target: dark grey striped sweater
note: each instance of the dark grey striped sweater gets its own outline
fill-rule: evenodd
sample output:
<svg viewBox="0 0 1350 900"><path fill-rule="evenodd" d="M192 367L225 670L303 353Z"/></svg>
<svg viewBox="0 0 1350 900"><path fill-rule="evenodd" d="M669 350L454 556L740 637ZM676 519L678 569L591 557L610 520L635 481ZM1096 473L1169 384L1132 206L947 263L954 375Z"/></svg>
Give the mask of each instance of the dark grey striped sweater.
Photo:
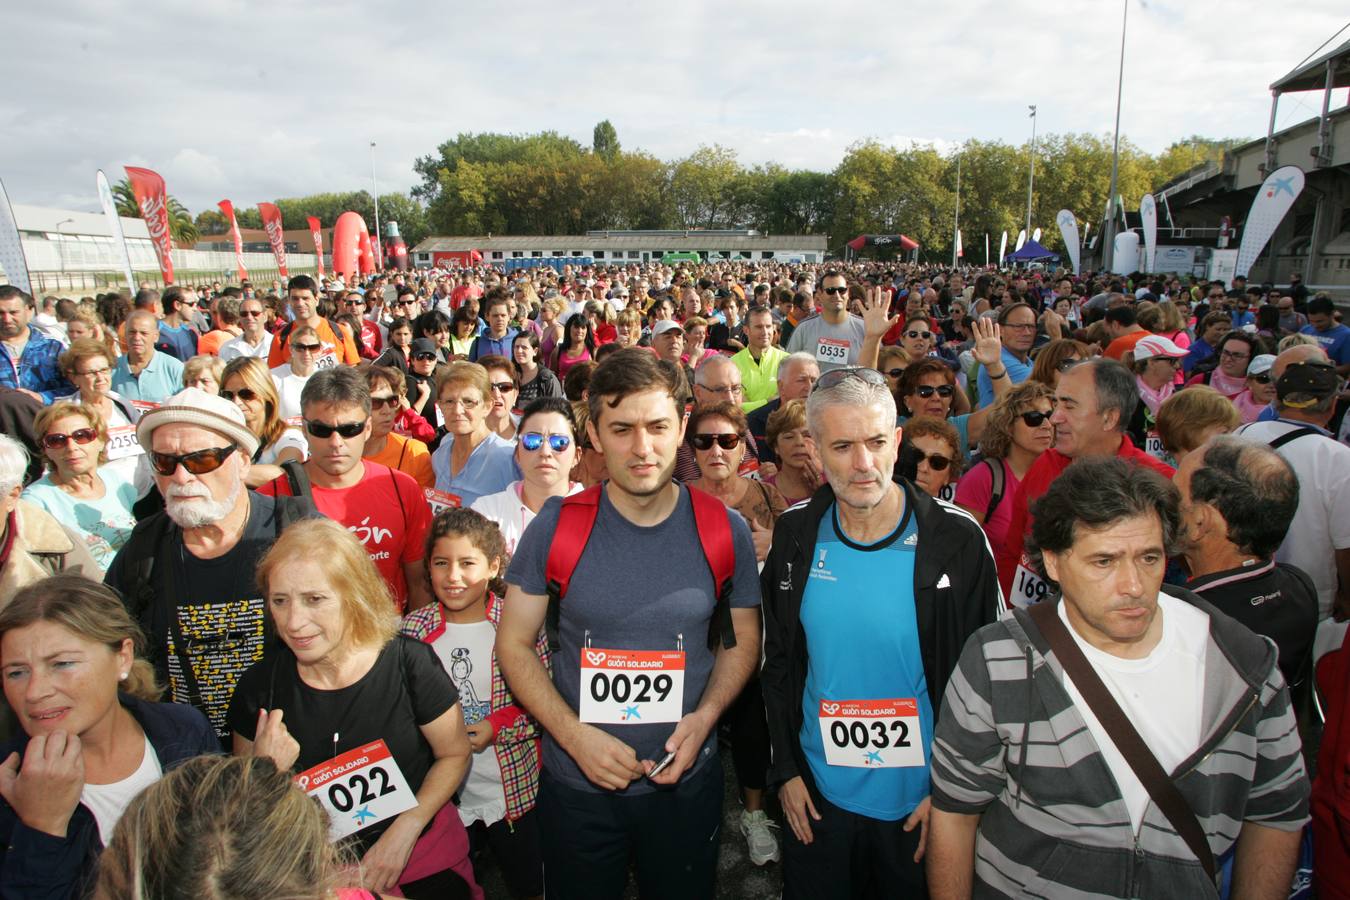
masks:
<svg viewBox="0 0 1350 900"><path fill-rule="evenodd" d="M1063 670L1024 611L983 628L969 639L947 689L932 749L933 805L951 813L982 814L976 844L974 897L1119 898L1201 898L1218 896L1195 857L1152 802L1136 836L1122 795L1094 739L1063 686ZM1171 774L1199 819L1216 858L1230 850L1245 820L1284 830L1297 830L1307 821L1309 788L1293 714L1273 645L1192 594L1169 586L1166 592L1194 604L1210 616L1201 747Z"/></svg>

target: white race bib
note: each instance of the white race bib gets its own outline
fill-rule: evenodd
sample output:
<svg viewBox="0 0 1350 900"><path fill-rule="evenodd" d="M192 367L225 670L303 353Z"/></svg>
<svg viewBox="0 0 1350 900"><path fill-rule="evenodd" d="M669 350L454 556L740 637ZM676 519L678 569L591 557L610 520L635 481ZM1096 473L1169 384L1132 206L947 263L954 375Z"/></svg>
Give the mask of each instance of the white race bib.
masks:
<svg viewBox="0 0 1350 900"><path fill-rule="evenodd" d="M1009 599L1015 607L1025 608L1040 602L1050 593L1051 585L1032 569L1029 561L1024 555L1014 572Z"/></svg>
<svg viewBox="0 0 1350 900"><path fill-rule="evenodd" d="M1161 439L1157 432L1151 432L1146 435L1145 449L1146 453L1152 457L1161 461L1168 461L1169 455L1165 449Z"/></svg>
<svg viewBox="0 0 1350 900"><path fill-rule="evenodd" d="M329 839L337 841L367 827L391 818L417 805L416 797L389 751L385 742L381 739L344 754L295 776L296 783L327 812L330 822Z"/></svg>
<svg viewBox="0 0 1350 900"><path fill-rule="evenodd" d="M424 494L430 506L433 517L448 509L457 508L462 505L461 499L458 495L426 487Z"/></svg>
<svg viewBox="0 0 1350 900"><path fill-rule="evenodd" d="M582 648L581 652L579 717L582 722L602 724L631 724L676 723L682 718L685 665L685 653L681 651L637 651Z"/></svg>
<svg viewBox="0 0 1350 900"><path fill-rule="evenodd" d="M336 368L338 362L336 354L333 350L327 350L315 361L315 369L319 370Z"/></svg>
<svg viewBox="0 0 1350 900"><path fill-rule="evenodd" d="M827 765L866 768L888 768L921 766L925 764L920 719L916 700L910 697L878 700L820 701L819 721Z"/></svg>
<svg viewBox="0 0 1350 900"><path fill-rule="evenodd" d="M161 404L157 401L135 400L130 401L132 406L142 413L158 408Z"/></svg>
<svg viewBox="0 0 1350 900"><path fill-rule="evenodd" d="M140 445L136 433L136 426L132 424L112 427L108 429L107 457L109 461L118 460L143 454L145 449Z"/></svg>
<svg viewBox="0 0 1350 900"><path fill-rule="evenodd" d="M848 340L828 338L820 338L817 343L815 356L818 363L842 366L848 364L850 352L850 344Z"/></svg>

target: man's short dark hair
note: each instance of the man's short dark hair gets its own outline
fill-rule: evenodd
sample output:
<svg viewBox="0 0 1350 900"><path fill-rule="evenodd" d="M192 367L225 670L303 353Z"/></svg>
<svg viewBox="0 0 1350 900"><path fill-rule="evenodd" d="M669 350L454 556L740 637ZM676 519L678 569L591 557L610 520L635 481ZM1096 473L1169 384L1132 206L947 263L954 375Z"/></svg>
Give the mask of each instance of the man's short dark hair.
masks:
<svg viewBox="0 0 1350 900"><path fill-rule="evenodd" d="M173 311L178 304L186 304L185 293L185 289L178 285L171 285L161 294L161 304L166 315Z"/></svg>
<svg viewBox="0 0 1350 900"><path fill-rule="evenodd" d="M1294 471L1279 453L1264 444L1225 434L1215 438L1199 451L1203 454L1202 465L1194 471L1189 485L1192 502L1206 503L1215 508L1227 523L1228 538L1240 552L1265 559L1273 555L1285 538L1299 503L1299 481Z"/></svg>
<svg viewBox="0 0 1350 900"><path fill-rule="evenodd" d="M150 288L141 288L136 293L133 300L133 308L138 309L145 309L159 312L160 295L160 291Z"/></svg>
<svg viewBox="0 0 1350 900"><path fill-rule="evenodd" d="M1013 312L1020 309L1026 309L1031 311L1034 318L1036 314L1035 308L1026 302L1015 302L1000 308L997 314L997 322L1000 326L1005 325Z"/></svg>
<svg viewBox="0 0 1350 900"><path fill-rule="evenodd" d="M602 409L607 406L612 409L630 395L649 390L665 390L677 405L686 391L683 373L675 365L657 358L650 350L643 348L627 348L606 357L595 369L589 384L588 403L590 419L598 426Z"/></svg>
<svg viewBox="0 0 1350 900"><path fill-rule="evenodd" d="M310 377L301 391L301 411L305 414L312 405L356 406L362 409L364 415L368 417L371 412L370 390L366 379L362 373L349 366L340 366L330 369L322 369Z"/></svg>
<svg viewBox="0 0 1350 900"><path fill-rule="evenodd" d="M320 293L319 286L312 277L304 274L300 274L290 278L286 286L287 293L296 290L309 290L316 298Z"/></svg>
<svg viewBox="0 0 1350 900"><path fill-rule="evenodd" d="M1334 302L1328 294L1320 292L1309 300L1307 306L1307 312L1311 315L1334 315L1335 310L1335 306Z"/></svg>
<svg viewBox="0 0 1350 900"><path fill-rule="evenodd" d="M1172 556L1179 525L1179 494L1174 485L1153 469L1115 457L1101 458L1078 459L1053 481L1045 494L1033 503L1030 512L1034 519L1026 547L1029 556L1037 570L1045 576L1044 551L1061 554L1072 548L1080 528L1098 530L1127 519L1156 513L1161 523L1164 552Z"/></svg>
<svg viewBox="0 0 1350 900"><path fill-rule="evenodd" d="M823 287L826 280L830 278L843 278L847 281L845 274L835 269L829 269L823 273L818 283L819 286Z"/></svg>
<svg viewBox="0 0 1350 900"><path fill-rule="evenodd" d="M11 300L17 298L21 300L26 308L31 309L35 309L35 302L34 297L16 286L15 285L0 285L0 301Z"/></svg>
<svg viewBox="0 0 1350 900"><path fill-rule="evenodd" d="M1116 324L1123 327L1134 326L1137 322L1137 317L1136 312L1133 306L1127 304L1108 309L1105 314L1104 318L1106 322Z"/></svg>
<svg viewBox="0 0 1350 900"><path fill-rule="evenodd" d="M746 322L748 324L752 316L761 315L769 315L772 319L773 312L768 306L755 306L750 308L746 314Z"/></svg>

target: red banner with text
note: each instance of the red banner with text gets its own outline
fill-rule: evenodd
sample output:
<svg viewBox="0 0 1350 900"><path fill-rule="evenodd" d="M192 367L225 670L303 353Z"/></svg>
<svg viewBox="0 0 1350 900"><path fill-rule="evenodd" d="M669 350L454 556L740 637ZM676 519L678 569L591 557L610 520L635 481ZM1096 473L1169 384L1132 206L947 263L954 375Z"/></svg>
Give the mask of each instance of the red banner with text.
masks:
<svg viewBox="0 0 1350 900"><path fill-rule="evenodd" d="M323 251L322 228L320 221L317 217L311 216L307 220L312 233L317 259L317 271L320 278L325 277L325 270L323 258L324 251Z"/></svg>
<svg viewBox="0 0 1350 900"><path fill-rule="evenodd" d="M228 222L236 255L237 280L241 283L248 278L243 258L242 240L240 231L238 227L234 209L231 200L222 200L217 203Z"/></svg>
<svg viewBox="0 0 1350 900"><path fill-rule="evenodd" d="M281 212L275 204L262 202L257 205L263 221L264 227L276 259L281 278L289 278L286 260Z"/></svg>
<svg viewBox="0 0 1350 900"><path fill-rule="evenodd" d="M164 282L168 285L173 283L172 240L170 232L166 187L163 178L153 170L127 166L125 168L140 213L147 226L157 257Z"/></svg>

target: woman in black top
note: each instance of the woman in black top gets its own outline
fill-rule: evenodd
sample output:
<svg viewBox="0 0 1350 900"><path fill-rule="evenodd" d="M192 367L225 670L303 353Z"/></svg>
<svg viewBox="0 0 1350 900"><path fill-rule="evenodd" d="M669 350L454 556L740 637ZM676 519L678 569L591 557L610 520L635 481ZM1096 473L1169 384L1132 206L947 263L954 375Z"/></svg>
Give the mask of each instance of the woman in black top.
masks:
<svg viewBox="0 0 1350 900"><path fill-rule="evenodd" d="M519 381L518 406L523 409L536 399L543 397L563 397L562 384L552 371L539 364L540 341L536 335L529 331L520 331L514 338L512 344L512 354Z"/></svg>
<svg viewBox="0 0 1350 900"><path fill-rule="evenodd" d="M316 519L290 525L259 565L258 576L268 609L284 647L244 673L235 690L228 713L235 754L269 756L281 767L294 769L303 788L327 807L336 837L351 836L371 890L384 891L399 886L407 897L442 897L473 881L467 858L467 837L450 798L466 773L470 751L456 690L429 645L395 636L399 620L385 582L354 535L332 519ZM462 846L463 853L446 852L446 846Z"/></svg>

